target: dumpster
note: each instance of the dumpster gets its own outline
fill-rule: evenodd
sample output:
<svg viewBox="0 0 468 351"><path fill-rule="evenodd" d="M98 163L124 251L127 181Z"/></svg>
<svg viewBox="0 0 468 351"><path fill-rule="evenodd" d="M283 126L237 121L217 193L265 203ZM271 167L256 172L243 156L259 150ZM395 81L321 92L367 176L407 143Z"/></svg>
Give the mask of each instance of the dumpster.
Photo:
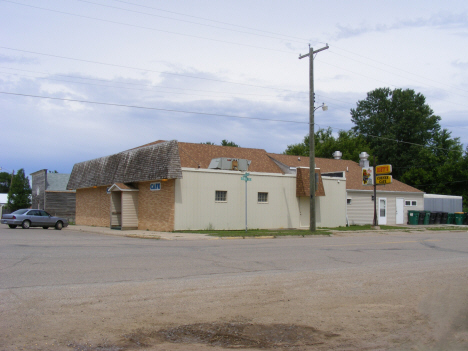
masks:
<svg viewBox="0 0 468 351"><path fill-rule="evenodd" d="M468 213L466 212L465 211L465 215L463 223L464 225L468 225Z"/></svg>
<svg viewBox="0 0 468 351"><path fill-rule="evenodd" d="M425 215L424 222L423 224L425 225L429 225L430 221L430 217L431 213L430 211L424 211Z"/></svg>
<svg viewBox="0 0 468 351"><path fill-rule="evenodd" d="M442 212L436 212L436 216L434 224L441 224Z"/></svg>
<svg viewBox="0 0 468 351"><path fill-rule="evenodd" d="M462 212L456 212L455 215L455 224L458 225L462 225L464 220L465 214Z"/></svg>
<svg viewBox="0 0 468 351"><path fill-rule="evenodd" d="M454 218L455 214L453 213L448 213L447 225L448 224L454 224Z"/></svg>
<svg viewBox="0 0 468 351"><path fill-rule="evenodd" d="M419 214L418 225L423 225L424 223L425 215L425 211L420 211Z"/></svg>
<svg viewBox="0 0 468 351"><path fill-rule="evenodd" d="M441 212L442 215L441 218L440 224L447 224L448 217L448 213L446 212Z"/></svg>
<svg viewBox="0 0 468 351"><path fill-rule="evenodd" d="M408 210L408 224L413 225L418 225L419 219L419 211Z"/></svg>
<svg viewBox="0 0 468 351"><path fill-rule="evenodd" d="M435 224L436 216L437 216L437 212L430 212L430 219L429 224Z"/></svg>

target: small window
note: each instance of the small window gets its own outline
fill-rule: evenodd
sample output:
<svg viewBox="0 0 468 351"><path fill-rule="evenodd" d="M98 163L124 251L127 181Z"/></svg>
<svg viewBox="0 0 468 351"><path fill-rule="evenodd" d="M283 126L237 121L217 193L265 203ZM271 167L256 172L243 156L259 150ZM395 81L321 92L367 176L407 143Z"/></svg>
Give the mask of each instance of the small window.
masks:
<svg viewBox="0 0 468 351"><path fill-rule="evenodd" d="M347 199L347 203L349 206L352 202L352 199L350 198Z"/></svg>
<svg viewBox="0 0 468 351"><path fill-rule="evenodd" d="M216 191L215 194L215 202L227 202L227 191Z"/></svg>
<svg viewBox="0 0 468 351"><path fill-rule="evenodd" d="M268 193L266 192L258 192L258 203L268 203Z"/></svg>
<svg viewBox="0 0 468 351"><path fill-rule="evenodd" d="M413 200L405 200L405 206L417 206L417 201Z"/></svg>

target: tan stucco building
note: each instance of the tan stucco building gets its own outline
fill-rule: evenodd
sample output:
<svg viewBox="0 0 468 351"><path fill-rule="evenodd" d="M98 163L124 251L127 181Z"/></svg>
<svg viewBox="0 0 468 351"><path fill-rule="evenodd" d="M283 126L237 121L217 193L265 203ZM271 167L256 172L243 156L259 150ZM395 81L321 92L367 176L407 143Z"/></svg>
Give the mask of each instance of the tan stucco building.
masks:
<svg viewBox="0 0 468 351"><path fill-rule="evenodd" d="M308 228L310 221L309 204L310 200L308 158L287 155L269 154L264 150L178 142L174 141L159 141L113 155L79 163L74 166L67 189L76 190L76 223L84 225L107 226L115 228L163 231L209 229L245 229L245 210L247 202L248 227L257 229L288 228ZM316 222L318 227L333 227L372 222L372 205L368 189L360 189L357 183L361 170L357 163L345 160L316 159L316 171L319 180L316 192ZM422 192L398 182L383 192L379 189L379 201L385 198L385 218L390 225L394 220L390 212L400 190L405 201L409 190L418 203ZM241 179L245 172L249 172L246 197L246 182ZM353 212L360 205L360 211Z"/></svg>

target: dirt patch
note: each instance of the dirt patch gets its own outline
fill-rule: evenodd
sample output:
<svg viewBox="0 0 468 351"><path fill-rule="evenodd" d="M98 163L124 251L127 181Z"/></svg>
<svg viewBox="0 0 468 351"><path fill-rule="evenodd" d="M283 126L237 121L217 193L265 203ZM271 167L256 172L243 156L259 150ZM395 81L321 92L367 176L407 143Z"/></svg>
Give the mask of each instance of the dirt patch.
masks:
<svg viewBox="0 0 468 351"><path fill-rule="evenodd" d="M322 344L329 338L340 336L337 334L323 332L312 327L287 324L258 324L248 323L230 322L228 323L201 323L185 325L161 330L149 333L141 332L135 333L129 336L130 340L143 344L149 338L154 338L163 342L191 344L196 343L227 348L255 348L259 349L270 348L300 346Z"/></svg>

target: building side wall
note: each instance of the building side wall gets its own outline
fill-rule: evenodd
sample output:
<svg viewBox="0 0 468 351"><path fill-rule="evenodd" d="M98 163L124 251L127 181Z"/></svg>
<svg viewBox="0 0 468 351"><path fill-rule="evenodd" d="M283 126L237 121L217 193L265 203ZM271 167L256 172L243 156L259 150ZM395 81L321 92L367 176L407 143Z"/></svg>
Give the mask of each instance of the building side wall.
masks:
<svg viewBox="0 0 468 351"><path fill-rule="evenodd" d="M76 225L90 225L106 227L106 226L110 226L110 194L107 194L107 187L101 186L103 187L79 189L76 190Z"/></svg>
<svg viewBox="0 0 468 351"><path fill-rule="evenodd" d="M138 229L143 230L166 231L174 231L175 192L175 179L170 179L166 181L161 181L161 190L150 190L150 184L157 181L142 182L138 183Z"/></svg>
<svg viewBox="0 0 468 351"><path fill-rule="evenodd" d="M52 215L66 218L70 220L75 220L76 204L76 193L74 192L46 191L45 194L46 199L45 204L46 202L45 210Z"/></svg>
<svg viewBox="0 0 468 351"><path fill-rule="evenodd" d="M363 191L356 191L348 190L346 198L351 199L351 204L347 204L347 209L348 221L350 225L358 225L371 224L373 223L374 209L374 202L372 201L373 191L371 190L367 192ZM407 223L408 214L408 210L413 210L420 211L424 210L424 200L423 193L407 193L387 192L377 191L377 215L378 217L379 205L379 199L384 197L387 201L387 225L396 225L396 199L401 198L411 201L418 201L416 206L404 206L404 224Z"/></svg>
<svg viewBox="0 0 468 351"><path fill-rule="evenodd" d="M316 225L319 227L333 227L346 226L346 179L329 178L322 176L323 183L325 192L325 196L316 198L318 205L316 205Z"/></svg>
<svg viewBox="0 0 468 351"><path fill-rule="evenodd" d="M183 170L183 178L175 181L175 230L204 229L232 229L239 230L245 228L245 181L241 180L242 172L221 172L202 170ZM248 228L262 229L269 228L299 228L299 203L296 194L296 176L287 175L257 174L251 173L249 177L253 180L247 182L247 190ZM227 202L215 202L215 191L227 191ZM258 192L268 192L268 203L258 203Z"/></svg>
<svg viewBox="0 0 468 351"><path fill-rule="evenodd" d="M138 228L138 192L122 192L122 229L134 229Z"/></svg>
<svg viewBox="0 0 468 351"><path fill-rule="evenodd" d="M45 192L46 184L47 170L42 170L32 174L32 208L41 209L45 210Z"/></svg>

